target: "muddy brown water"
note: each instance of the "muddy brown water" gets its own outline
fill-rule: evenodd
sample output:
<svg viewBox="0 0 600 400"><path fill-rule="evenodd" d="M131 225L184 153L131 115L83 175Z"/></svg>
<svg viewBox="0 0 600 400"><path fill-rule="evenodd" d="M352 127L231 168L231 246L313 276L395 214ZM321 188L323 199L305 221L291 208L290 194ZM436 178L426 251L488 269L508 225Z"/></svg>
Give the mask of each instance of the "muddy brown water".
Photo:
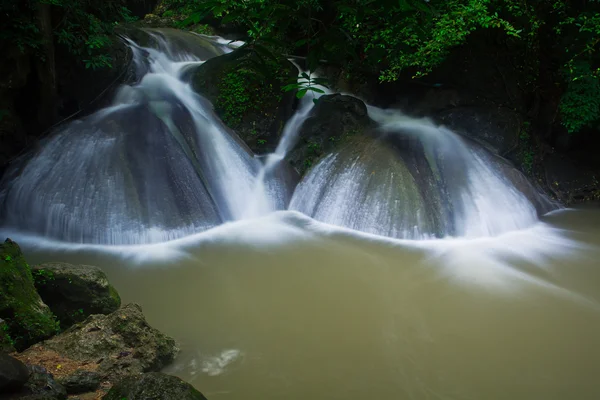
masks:
<svg viewBox="0 0 600 400"><path fill-rule="evenodd" d="M489 239L418 242L386 240L332 228L286 213L232 225L174 244L134 248L41 246L23 241L31 262L54 261L94 264L103 268L126 302L140 302L150 324L179 340L182 351L175 363L166 370L192 383L211 400L286 399L362 399L395 400L463 399L467 400L600 399L600 208L589 208L553 213L532 229Z"/></svg>

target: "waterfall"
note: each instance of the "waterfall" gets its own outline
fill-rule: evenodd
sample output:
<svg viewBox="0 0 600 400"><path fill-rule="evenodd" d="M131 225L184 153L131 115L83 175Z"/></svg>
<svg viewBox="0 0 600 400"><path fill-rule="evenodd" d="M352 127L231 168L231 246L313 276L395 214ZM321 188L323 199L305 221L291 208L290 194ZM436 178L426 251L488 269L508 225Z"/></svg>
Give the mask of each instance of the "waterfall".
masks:
<svg viewBox="0 0 600 400"><path fill-rule="evenodd" d="M210 228L225 221L238 219L253 188L254 176L261 165L215 115L210 103L194 92L182 79L183 71L227 51L224 46L198 36L188 40L187 47L203 48L204 60L179 47L185 47L179 34L174 38L150 32L150 36L157 44L157 48L139 46L131 42L139 83L121 88L111 106L64 127L51 138L46 145L27 162L17 178L9 181L4 194L2 213L5 225L66 241L118 244L156 242L172 239Z"/></svg>
<svg viewBox="0 0 600 400"><path fill-rule="evenodd" d="M310 114L315 104L316 100L323 95L332 93L329 89L321 85L312 85L320 90L324 93L318 93L314 91L309 91L301 100L298 109L295 113L287 122L283 130L281 138L274 153L267 155L263 166L260 170L255 182L255 187L249 203L243 215L246 219L265 215L275 210L281 210L286 209L289 201L281 195L286 192L281 189L282 182L274 175L281 164L285 162L285 157L298 140L298 132ZM303 74L311 76L311 78L319 78L316 74L309 71L303 71L297 64L290 60L299 70L298 83L303 84L309 83L303 76Z"/></svg>
<svg viewBox="0 0 600 400"><path fill-rule="evenodd" d="M426 239L432 237L457 236L471 238L497 235L531 226L537 221L538 213L548 212L551 206L514 168L487 155L486 151L455 133L424 118L412 118L399 111L368 107L369 115L379 125L375 137L362 137L323 159L311 170L295 191L290 207L321 221L370 233L406 239Z"/></svg>
<svg viewBox="0 0 600 400"><path fill-rule="evenodd" d="M209 101L194 92L185 79L187 70L200 65L208 59L234 50L225 39L170 30L146 30L147 47L127 39L134 56L136 82L121 87L110 106L60 128L38 150L12 166L0 185L0 225L7 229L75 243L130 244L163 242L203 231L229 221L260 217L279 210L296 210L325 223L394 238L423 239L457 236L470 238L495 235L528 227L553 206L519 172L503 160L457 134L426 119L411 118L398 111L367 107L377 129L357 135L316 163L297 186L285 156L294 149L304 122L310 117L320 94L309 91L299 102L296 112L286 124L275 152L262 157L255 156L235 133L221 123ZM299 68L299 83L305 83L303 71Z"/></svg>

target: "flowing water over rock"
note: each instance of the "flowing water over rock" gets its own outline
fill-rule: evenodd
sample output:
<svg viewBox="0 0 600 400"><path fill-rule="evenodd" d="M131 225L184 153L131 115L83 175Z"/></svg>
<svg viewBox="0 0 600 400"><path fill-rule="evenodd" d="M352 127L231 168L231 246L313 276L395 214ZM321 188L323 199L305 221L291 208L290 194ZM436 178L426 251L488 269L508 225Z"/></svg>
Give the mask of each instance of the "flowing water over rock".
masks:
<svg viewBox="0 0 600 400"><path fill-rule="evenodd" d="M69 242L116 244L150 243L170 240L208 229L225 222L266 215L277 210L298 210L323 222L390 237L416 239L451 236L478 237L495 235L532 226L552 206L515 170L449 130L433 125L430 121L410 118L399 112L369 108L369 115L379 126L371 132L358 135L335 152L327 155L312 169L297 188L285 158L298 140L298 133L307 118L313 118L314 96L304 96L296 113L287 123L276 151L261 160L254 156L244 143L218 119L210 103L192 90L186 79L186 72L210 58L233 50L222 41L172 30L148 30L135 35L150 47L142 47L127 38L134 53L137 83L122 87L111 106L63 127L39 150L4 179L1 212L5 226Z"/></svg>
<svg viewBox="0 0 600 400"><path fill-rule="evenodd" d="M492 236L529 227L536 222L538 216L552 210L555 206L536 191L519 172L505 163L495 160L482 149L449 130L435 125L428 120L411 118L398 111L384 110L370 107L370 116L380 124L374 138L364 137L350 142L337 152L329 155L313 168L295 192L290 208L300 211L321 221L358 230L397 238L416 239L449 236L474 237ZM530 199L525 193L534 195Z"/></svg>
<svg viewBox="0 0 600 400"><path fill-rule="evenodd" d="M339 146L316 162L299 183L286 159L294 147L303 124L315 115L311 96L303 99L286 125L276 152L259 158L217 117L211 104L187 85L186 73L210 57L232 51L225 40L171 31L151 30L131 44L135 59L135 83L122 87L111 106L61 128L37 150L11 167L0 186L0 237L9 236L23 246L31 262L65 262L101 266L126 302L141 303L150 323L182 342L183 352L169 371L191 382L212 400L270 399L472 399L511 400L600 398L597 376L600 363L600 270L597 262L600 245L600 214L597 209L567 210L546 214L555 207L510 164L450 130L393 110L367 109L374 128L342 139Z"/></svg>

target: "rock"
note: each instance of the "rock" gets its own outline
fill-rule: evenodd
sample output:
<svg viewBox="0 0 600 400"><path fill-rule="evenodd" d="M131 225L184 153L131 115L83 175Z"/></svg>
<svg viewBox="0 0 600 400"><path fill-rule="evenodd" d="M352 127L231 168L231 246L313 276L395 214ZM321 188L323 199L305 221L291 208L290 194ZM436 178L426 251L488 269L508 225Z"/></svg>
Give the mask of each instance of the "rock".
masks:
<svg viewBox="0 0 600 400"><path fill-rule="evenodd" d="M89 371L79 370L65 378L59 379L59 383L64 386L68 394L78 394L95 391L99 388L101 381L101 376L97 372Z"/></svg>
<svg viewBox="0 0 600 400"><path fill-rule="evenodd" d="M507 154L518 146L519 142L519 138L522 128L522 120L518 113L508 108L496 107L464 107L452 108L436 115L435 119L441 123L461 134L479 142L493 152L502 156Z"/></svg>
<svg viewBox="0 0 600 400"><path fill-rule="evenodd" d="M20 351L35 343L54 335L58 329L58 323L54 316L35 290L30 268L26 262L18 245L8 238L4 244L0 245L0 316L6 323L6 331L14 343L14 347Z"/></svg>
<svg viewBox="0 0 600 400"><path fill-rule="evenodd" d="M6 354L0 353L0 393L5 393L18 390L26 383L29 377L29 371L25 365L20 361Z"/></svg>
<svg viewBox="0 0 600 400"><path fill-rule="evenodd" d="M145 400L149 399L156 400L207 400L202 394L191 385L176 377L156 372L154 373L148 373L141 376L131 376L124 379L115 385L102 400L120 400L124 399L131 400Z"/></svg>
<svg viewBox="0 0 600 400"><path fill-rule="evenodd" d="M545 177L546 185L549 190L558 200L567 205L571 205L590 201L597 202L600 198L600 169L591 168L585 165L581 165L577 163L571 158L557 154L551 154L546 156L543 162L543 168Z"/></svg>
<svg viewBox="0 0 600 400"><path fill-rule="evenodd" d="M0 353L11 353L15 351L12 340L8 334L8 330L9 328L8 324L4 320L0 318Z"/></svg>
<svg viewBox="0 0 600 400"><path fill-rule="evenodd" d="M40 346L46 350L50 350L70 359L92 364L97 364L97 371L103 379L111 380L122 376L160 370L173 360L178 351L178 347L173 339L163 334L149 325L143 316L141 307L136 304L129 304L108 315L92 315L82 322L74 325L66 331L49 340L34 346L23 353L24 357L39 350Z"/></svg>
<svg viewBox="0 0 600 400"><path fill-rule="evenodd" d="M371 128L372 122L368 116L367 109L363 101L351 96L336 94L321 96L308 118L300 129L298 142L287 157L294 168L302 175L323 155L337 147L348 138L367 131Z"/></svg>
<svg viewBox="0 0 600 400"><path fill-rule="evenodd" d="M21 389L22 390L6 396L6 400L63 400L67 398L67 393L64 387L55 381L52 374L51 374L44 368L40 366L28 366L29 379Z"/></svg>
<svg viewBox="0 0 600 400"><path fill-rule="evenodd" d="M62 328L65 329L77 322L81 322L91 314L109 314L117 310L121 303L118 293L109 283L107 277L99 267L84 265L73 265L65 263L50 263L35 266L31 269L35 286L42 299L59 319Z"/></svg>
<svg viewBox="0 0 600 400"><path fill-rule="evenodd" d="M230 53L209 60L193 71L191 78L194 89L212 102L218 115L226 125L235 130L254 152L265 153L273 151L276 147L286 122L292 114L295 101L294 92L283 92L283 87L297 79L297 70L288 60L281 58L275 60L268 57L259 57L255 52L245 49L239 49Z"/></svg>

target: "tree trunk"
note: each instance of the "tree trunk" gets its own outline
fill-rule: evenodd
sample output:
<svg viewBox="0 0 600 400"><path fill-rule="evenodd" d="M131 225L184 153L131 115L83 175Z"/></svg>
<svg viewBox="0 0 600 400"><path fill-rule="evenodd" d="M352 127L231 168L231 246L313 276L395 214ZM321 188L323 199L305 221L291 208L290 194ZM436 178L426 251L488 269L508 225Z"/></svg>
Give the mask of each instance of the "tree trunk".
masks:
<svg viewBox="0 0 600 400"><path fill-rule="evenodd" d="M39 103L38 114L38 124L41 130L48 128L56 121L57 113L57 92L56 75L55 56L53 38L51 12L51 4L46 4L38 3L37 16L37 20L40 32L42 36L42 48L43 58L38 58L35 62L40 83Z"/></svg>

